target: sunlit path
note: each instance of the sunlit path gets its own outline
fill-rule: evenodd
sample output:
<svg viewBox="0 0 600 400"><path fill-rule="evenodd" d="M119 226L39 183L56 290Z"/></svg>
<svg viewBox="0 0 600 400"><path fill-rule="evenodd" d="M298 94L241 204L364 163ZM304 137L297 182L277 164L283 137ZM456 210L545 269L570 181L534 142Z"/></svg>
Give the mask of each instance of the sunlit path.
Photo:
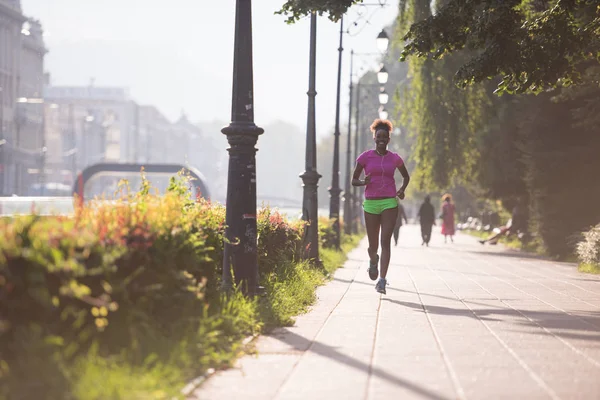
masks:
<svg viewBox="0 0 600 400"><path fill-rule="evenodd" d="M345 268L338 270L333 281L319 290L319 302L309 314L299 317L294 327L282 329L257 341L258 357L248 356L241 359L236 368L211 377L194 395L198 399L242 398L247 399L528 399L600 399L600 278L578 273L572 265L546 261L524 254L506 250L499 246L482 246L469 236L458 235L454 244L446 244L436 231L430 248L421 247L418 226L406 226L401 233L401 243L393 251L387 295L379 296L367 275L366 240L351 254Z"/></svg>

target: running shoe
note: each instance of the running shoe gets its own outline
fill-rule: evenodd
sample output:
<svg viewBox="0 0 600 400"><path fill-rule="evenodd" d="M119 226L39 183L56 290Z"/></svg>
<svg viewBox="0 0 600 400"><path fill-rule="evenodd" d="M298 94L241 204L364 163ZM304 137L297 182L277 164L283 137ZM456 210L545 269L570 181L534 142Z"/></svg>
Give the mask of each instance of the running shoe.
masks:
<svg viewBox="0 0 600 400"><path fill-rule="evenodd" d="M370 279L374 281L375 280L377 279L379 275L378 268L379 257L380 256L376 255L376 259L370 261L369 267L368 271Z"/></svg>
<svg viewBox="0 0 600 400"><path fill-rule="evenodd" d="M382 278L380 278L378 282L377 282L375 286L375 290L379 293L384 294L386 294L386 287L387 283L386 279Z"/></svg>

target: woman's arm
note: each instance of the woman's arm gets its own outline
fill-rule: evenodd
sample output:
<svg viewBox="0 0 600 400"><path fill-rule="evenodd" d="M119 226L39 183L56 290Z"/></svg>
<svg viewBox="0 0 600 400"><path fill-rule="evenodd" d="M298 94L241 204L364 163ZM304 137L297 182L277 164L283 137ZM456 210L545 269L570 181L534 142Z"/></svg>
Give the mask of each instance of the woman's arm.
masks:
<svg viewBox="0 0 600 400"><path fill-rule="evenodd" d="M408 185L410 181L410 177L405 165L404 164L397 168L400 172L403 178L403 183L401 187L397 192L397 196L401 199L403 199L405 190Z"/></svg>
<svg viewBox="0 0 600 400"><path fill-rule="evenodd" d="M356 163L356 165L353 174L352 181L352 185L355 186L366 186L369 182L370 184L370 177L368 174L363 181L359 179L362 173L364 168L363 167L360 163Z"/></svg>

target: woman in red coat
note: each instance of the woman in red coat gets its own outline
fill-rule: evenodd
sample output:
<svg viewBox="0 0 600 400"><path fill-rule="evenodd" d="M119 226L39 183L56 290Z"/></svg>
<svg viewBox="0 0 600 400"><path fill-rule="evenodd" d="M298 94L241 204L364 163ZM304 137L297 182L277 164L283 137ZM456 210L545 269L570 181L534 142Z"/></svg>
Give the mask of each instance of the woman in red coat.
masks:
<svg viewBox="0 0 600 400"><path fill-rule="evenodd" d="M445 243L447 243L447 238L449 235L451 240L453 243L453 237L455 233L455 220L454 222L455 207L452 201L452 196L449 194L445 194L442 198L443 202L441 220L442 218L442 233L445 239Z"/></svg>

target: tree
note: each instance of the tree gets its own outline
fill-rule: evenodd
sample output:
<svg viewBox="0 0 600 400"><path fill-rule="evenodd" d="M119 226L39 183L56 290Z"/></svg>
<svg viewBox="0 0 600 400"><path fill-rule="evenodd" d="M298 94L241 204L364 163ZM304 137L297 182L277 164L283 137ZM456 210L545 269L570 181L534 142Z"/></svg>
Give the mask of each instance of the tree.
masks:
<svg viewBox="0 0 600 400"><path fill-rule="evenodd" d="M308 15L312 12L316 12L320 15L327 13L331 21L338 21L351 6L363 2L363 0L287 0L277 14L282 14L288 16L286 22L291 24L297 21L304 16Z"/></svg>
<svg viewBox="0 0 600 400"><path fill-rule="evenodd" d="M497 93L539 93L543 90L557 86L567 86L581 81L581 70L591 64L597 64L600 59L600 6L597 0L448 0L441 3L435 14L422 19L414 20L403 39L408 42L404 48L401 61L412 55L427 59L438 59L461 50L470 50L470 57L457 68L453 81L461 87L490 78L499 76L503 79L497 84ZM400 0L400 15L407 15L413 0Z"/></svg>
<svg viewBox="0 0 600 400"><path fill-rule="evenodd" d="M414 138L415 144L412 150L412 156L417 166L414 176L416 185L421 189L438 189L450 186L457 179L464 179L475 176L473 169L477 161L477 156L475 152L476 136L482 129L482 125L486 119L485 114L489 107L489 101L483 86L473 86L462 90L452 84L452 76L455 70L468 56L464 50L450 55L436 62L430 59L418 58L411 58L409 64L409 86L404 92L404 100L400 109L403 123ZM400 15L400 31L407 24L425 20L431 17L430 0L411 0L404 11Z"/></svg>

